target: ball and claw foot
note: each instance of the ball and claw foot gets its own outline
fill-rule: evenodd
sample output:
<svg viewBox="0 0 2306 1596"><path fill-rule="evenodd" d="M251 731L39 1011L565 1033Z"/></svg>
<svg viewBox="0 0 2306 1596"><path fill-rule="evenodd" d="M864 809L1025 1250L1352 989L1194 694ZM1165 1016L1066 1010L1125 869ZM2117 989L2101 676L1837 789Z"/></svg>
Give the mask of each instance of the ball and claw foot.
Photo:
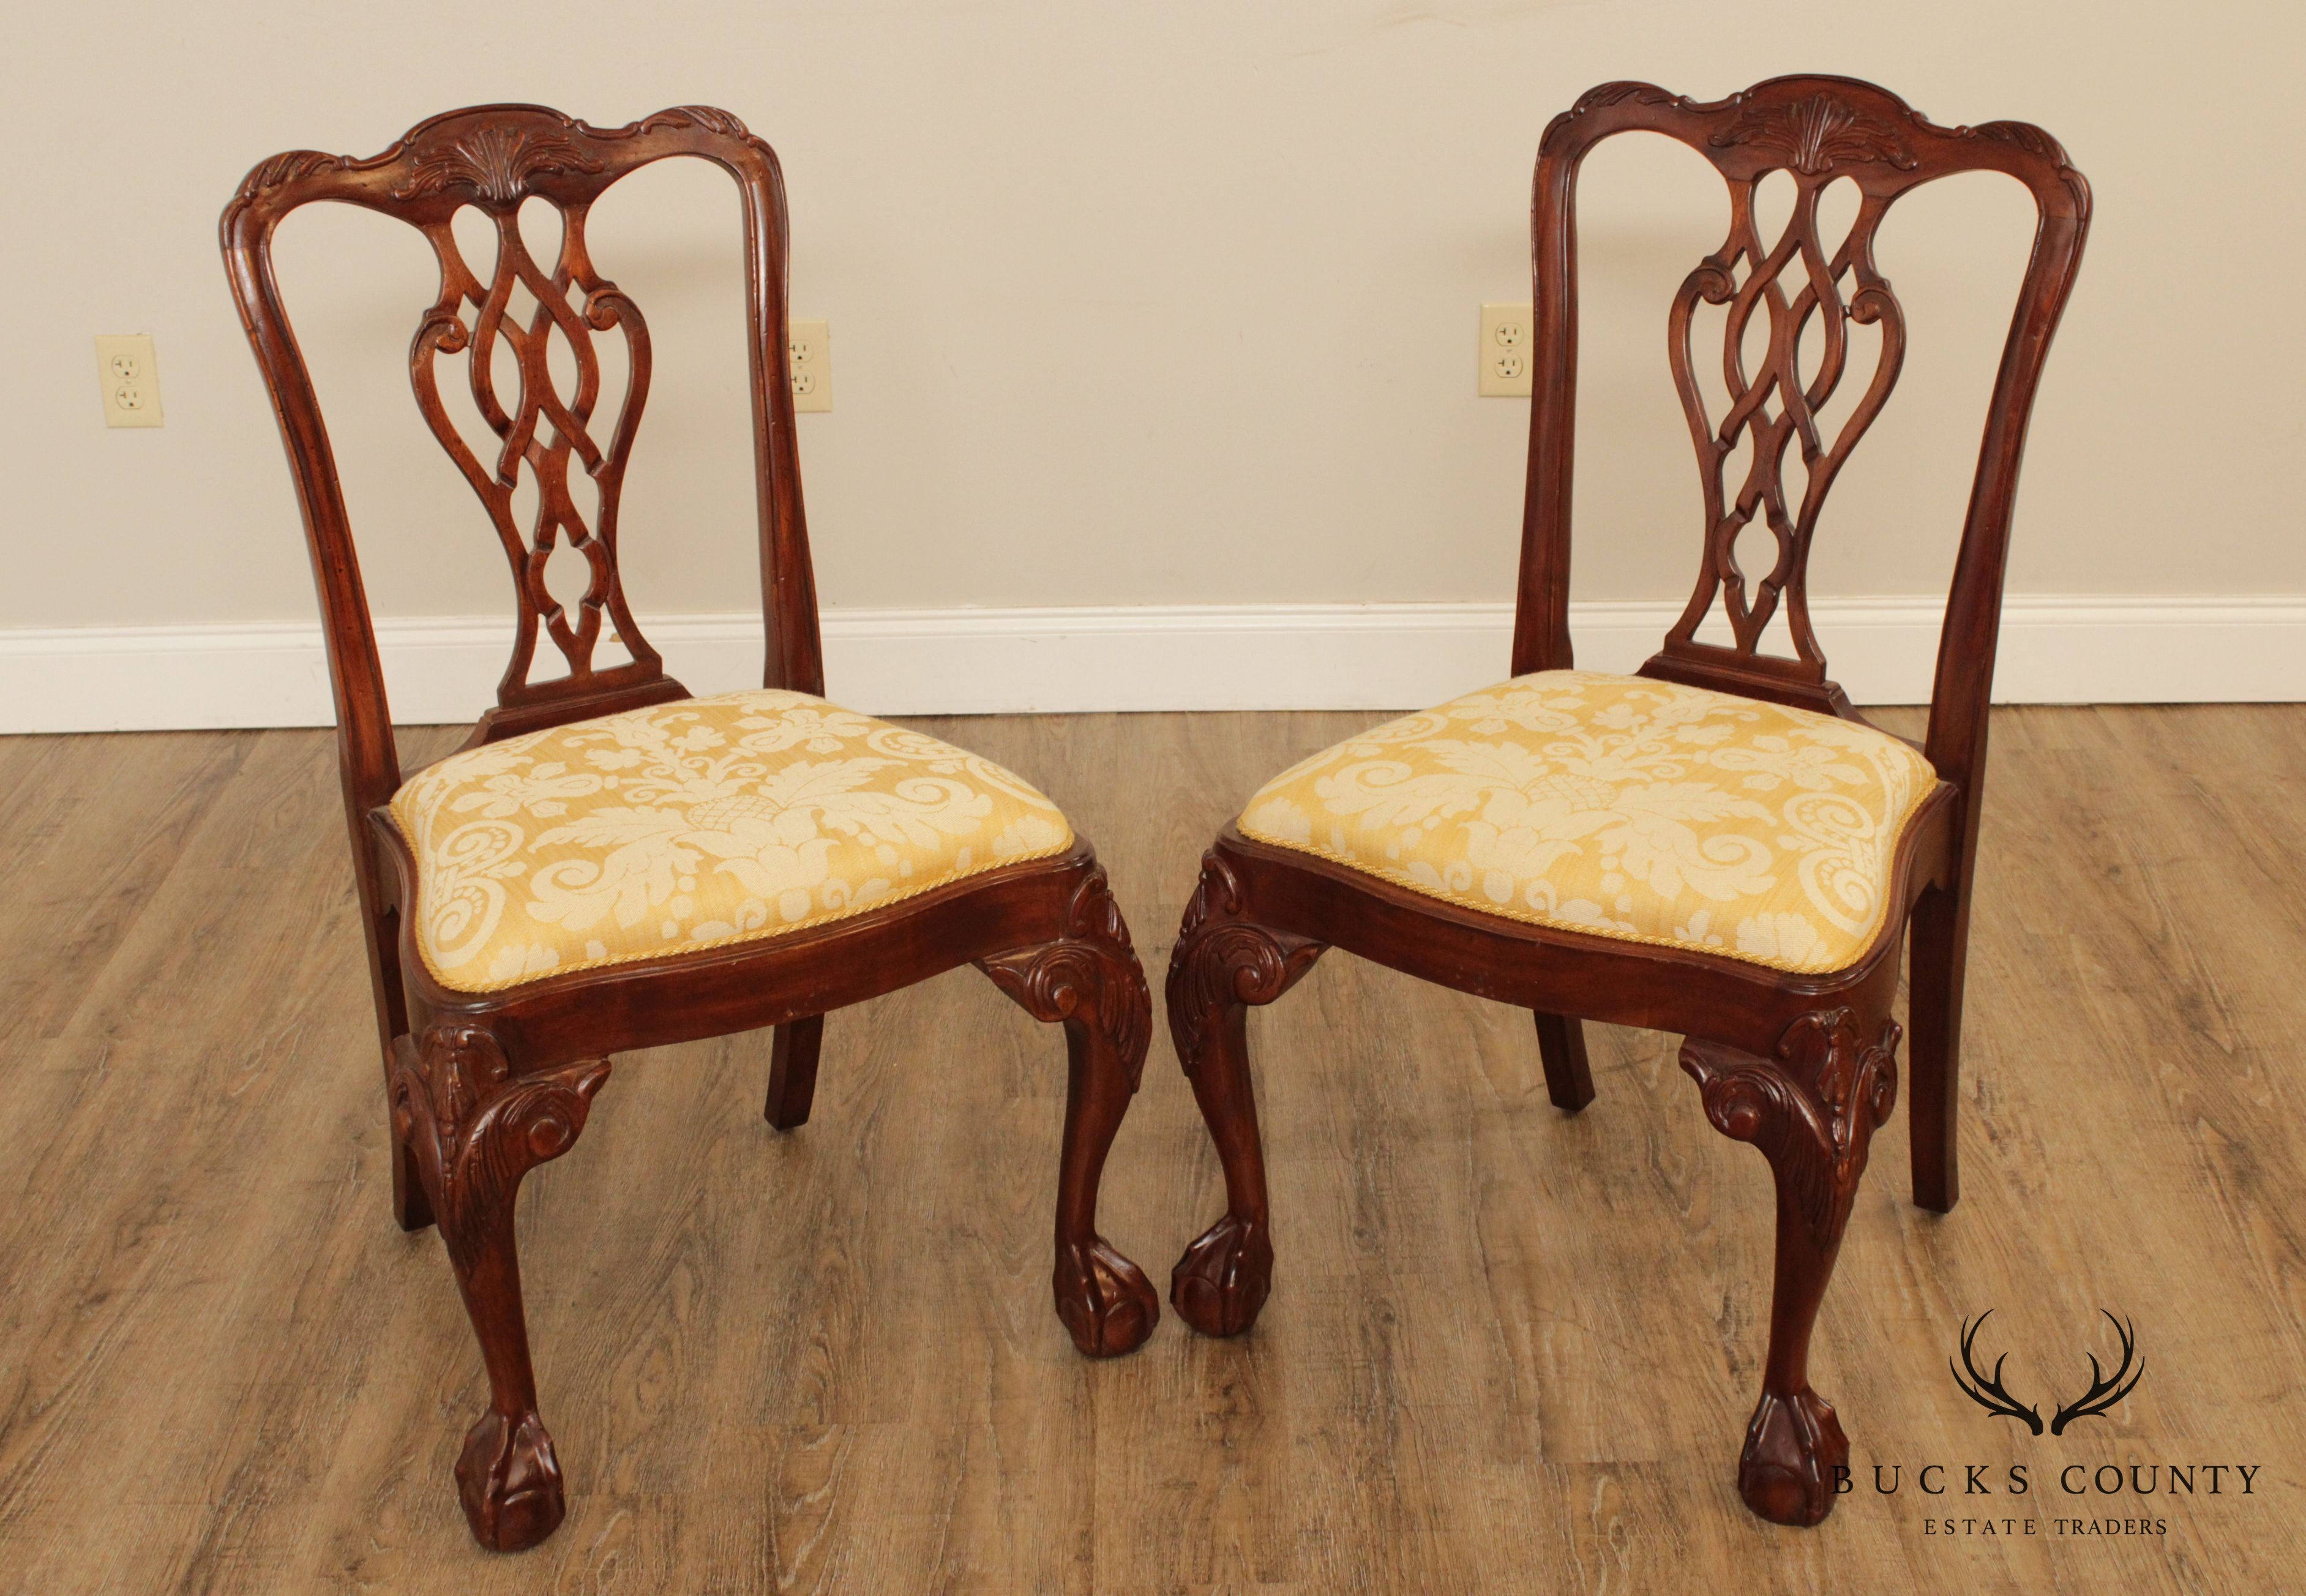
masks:
<svg viewBox="0 0 2306 1596"><path fill-rule="evenodd" d="M1159 1319L1158 1298L1143 1270L1097 1237L1088 1246L1061 1246L1053 1278L1056 1310L1080 1353L1093 1358L1115 1357L1133 1351L1147 1340Z"/></svg>
<svg viewBox="0 0 2306 1596"><path fill-rule="evenodd" d="M470 1430L455 1472L461 1500L474 1538L485 1548L501 1552L523 1551L542 1542L558 1528L565 1515L564 1486L551 1438L534 1412L510 1418L491 1409Z"/></svg>
<svg viewBox="0 0 2306 1596"><path fill-rule="evenodd" d="M1220 1337L1236 1336L1251 1328L1269 1293L1274 1251L1264 1224L1227 1214L1192 1243L1173 1270L1171 1300L1180 1316L1200 1334Z"/></svg>
<svg viewBox="0 0 2306 1596"><path fill-rule="evenodd" d="M1848 1467L1849 1444L1832 1406L1806 1386L1789 1398L1764 1392L1750 1423L1738 1472L1739 1492L1752 1511L1767 1521L1796 1527L1815 1527L1831 1513L1836 1498L1837 1471Z"/></svg>

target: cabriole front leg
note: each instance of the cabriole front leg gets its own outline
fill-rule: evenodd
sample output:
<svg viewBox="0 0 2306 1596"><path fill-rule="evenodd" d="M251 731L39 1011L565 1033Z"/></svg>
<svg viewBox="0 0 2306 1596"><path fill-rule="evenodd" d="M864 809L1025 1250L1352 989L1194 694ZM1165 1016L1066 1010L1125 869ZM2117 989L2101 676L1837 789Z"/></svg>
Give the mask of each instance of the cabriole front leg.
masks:
<svg viewBox="0 0 2306 1596"><path fill-rule="evenodd" d="M1096 1228L1097 1195L1106 1158L1141 1076L1150 1033L1150 992L1101 867L1082 880L1069 907L1064 938L978 961L998 987L1043 1022L1063 1024L1068 1046L1069 1086L1056 1210L1053 1291L1057 1312L1081 1353L1093 1357L1116 1356L1134 1350L1149 1337L1159 1318L1158 1298L1143 1270L1107 1243Z"/></svg>
<svg viewBox="0 0 2306 1596"><path fill-rule="evenodd" d="M1220 1157L1226 1185L1228 1211L1190 1246L1173 1271L1171 1301L1182 1318L1203 1335L1229 1337L1250 1328L1269 1293L1273 1259L1266 1177L1246 1046L1245 1005L1270 1003L1294 984L1326 950L1326 944L1259 926L1249 919L1242 882L1217 853L1204 857L1200 881L1183 918L1166 980L1166 1004L1173 1041Z"/></svg>
<svg viewBox="0 0 2306 1596"><path fill-rule="evenodd" d="M1812 1334L1875 1131L1889 1114L1896 1095L1897 1024L1882 1018L1870 1045L1854 1011L1841 1008L1804 1015L1787 1029L1771 1060L1695 1037L1684 1043L1681 1065L1698 1083L1709 1121L1725 1135L1753 1144L1770 1162L1777 1194L1775 1271L1769 1347L1760 1401L1749 1424L1738 1474L1740 1493L1755 1514L1774 1523L1807 1527L1823 1520L1834 1503L1835 1470L1847 1466L1849 1446L1833 1408L1808 1385L1806 1361Z"/></svg>
<svg viewBox="0 0 2306 1596"><path fill-rule="evenodd" d="M593 1059L516 1078L497 1039L482 1026L455 1022L434 1027L402 1059L392 1078L395 1130L411 1154L442 1236L487 1368L491 1404L469 1431L455 1472L472 1532L483 1546L500 1551L524 1550L548 1537L565 1516L564 1488L551 1438L538 1414L515 1239L514 1213L518 1186L528 1170L568 1150L584 1127L592 1099L610 1071L607 1061Z"/></svg>

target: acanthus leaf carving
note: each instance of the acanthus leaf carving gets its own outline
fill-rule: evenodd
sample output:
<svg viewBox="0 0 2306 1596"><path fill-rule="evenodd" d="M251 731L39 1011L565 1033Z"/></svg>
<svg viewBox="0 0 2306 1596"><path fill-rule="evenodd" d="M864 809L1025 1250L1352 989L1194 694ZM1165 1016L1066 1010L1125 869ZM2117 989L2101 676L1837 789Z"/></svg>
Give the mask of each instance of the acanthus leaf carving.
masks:
<svg viewBox="0 0 2306 1596"><path fill-rule="evenodd" d="M1786 1029L1770 1060L1694 1037L1684 1042L1680 1065L1698 1084L1707 1117L1719 1131L1761 1150L1818 1248L1829 1249L1837 1242L1867 1158L1872 1134L1889 1116L1896 1094L1895 1051L1901 1029L1885 1019L1873 1041L1867 1042L1851 1009L1837 1008L1803 1014Z"/></svg>
<svg viewBox="0 0 2306 1596"><path fill-rule="evenodd" d="M513 1193L528 1170L568 1152L585 1123L592 1100L611 1071L608 1060L597 1058L515 1077L497 1037L477 1024L453 1023L432 1027L397 1063L391 1083L395 1132L414 1155L445 1242L460 1265L469 1264L487 1241L488 1226L509 1215Z"/></svg>
<svg viewBox="0 0 2306 1596"><path fill-rule="evenodd" d="M652 131L660 126L681 124L696 126L722 136L748 140L751 136L746 125L736 115L718 107L698 105L685 105L668 108L647 118L641 125L643 131Z"/></svg>
<svg viewBox="0 0 2306 1596"><path fill-rule="evenodd" d="M1590 89L1573 104L1569 115L1582 115L1632 99L1637 104L1653 105L1688 104L1685 98L1644 81L1612 81Z"/></svg>
<svg viewBox="0 0 2306 1596"><path fill-rule="evenodd" d="M2068 165L2065 152L2054 138L2036 124L2009 120L2000 120L1958 131L1965 136L1976 136L2013 145L2029 154L2050 160L2062 168Z"/></svg>
<svg viewBox="0 0 2306 1596"><path fill-rule="evenodd" d="M1557 115L1547 126L1542 143L1550 142L1558 132L1595 112L1632 99L1639 104L1688 107L1688 99L1653 84L1638 81L1616 81L1596 86L1579 98L1569 109Z"/></svg>
<svg viewBox="0 0 2306 1596"><path fill-rule="evenodd" d="M978 960L979 966L999 988L1037 1019L1052 1024L1080 1018L1084 1010L1130 1071L1131 1090L1137 1088L1151 1036L1150 995L1127 929L1102 866L1096 866L1080 883L1068 907L1063 939Z"/></svg>
<svg viewBox="0 0 2306 1596"><path fill-rule="evenodd" d="M300 149L276 155L257 165L245 177L236 198L243 202L285 183L329 172L343 171L354 164L350 157Z"/></svg>
<svg viewBox="0 0 2306 1596"><path fill-rule="evenodd" d="M1183 1071L1194 1076L1208 1046L1208 1028L1221 1008L1236 1003L1262 1005L1275 1001L1309 970L1328 946L1324 943L1266 927L1242 917L1247 900L1238 875L1224 858L1213 849L1204 855L1200 877L1182 922L1166 986L1166 1002L1172 1036Z"/></svg>

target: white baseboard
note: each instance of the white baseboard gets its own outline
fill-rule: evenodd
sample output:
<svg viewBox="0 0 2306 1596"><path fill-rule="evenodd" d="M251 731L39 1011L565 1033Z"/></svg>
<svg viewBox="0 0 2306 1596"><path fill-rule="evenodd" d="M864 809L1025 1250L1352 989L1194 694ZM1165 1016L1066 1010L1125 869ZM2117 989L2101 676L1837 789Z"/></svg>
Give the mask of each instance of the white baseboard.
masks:
<svg viewBox="0 0 2306 1596"><path fill-rule="evenodd" d="M830 692L843 704L888 714L1417 707L1502 678L1507 668L1511 606L1482 603L830 610L824 619ZM312 623L0 630L0 733L326 725L333 721L319 629ZM2159 703L2306 700L2306 598L2011 595L2005 606L1995 700L2007 703ZM396 720L406 724L466 721L491 701L508 649L509 624L500 618L381 619L377 627ZM1927 700L1941 610L1931 599L1875 598L1817 602L1813 618L1836 675L1859 704L1914 704ZM762 655L758 617L688 614L642 619L671 672L699 694L756 684ZM1680 610L1678 602L1603 602L1572 605L1577 661L1594 669L1631 670L1651 653Z"/></svg>

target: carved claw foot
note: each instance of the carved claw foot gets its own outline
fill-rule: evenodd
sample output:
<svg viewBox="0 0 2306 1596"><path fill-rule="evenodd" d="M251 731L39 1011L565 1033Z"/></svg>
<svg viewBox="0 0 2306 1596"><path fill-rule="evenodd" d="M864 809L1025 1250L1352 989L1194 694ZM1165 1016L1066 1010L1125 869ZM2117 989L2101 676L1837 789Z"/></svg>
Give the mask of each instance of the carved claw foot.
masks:
<svg viewBox="0 0 2306 1596"><path fill-rule="evenodd" d="M1269 1293L1274 1254L1266 1225L1228 1213L1192 1243L1173 1270L1171 1300L1180 1316L1200 1334L1221 1337L1238 1335L1251 1327Z"/></svg>
<svg viewBox="0 0 2306 1596"><path fill-rule="evenodd" d="M1136 1265L1098 1238L1087 1246L1061 1246L1053 1278L1056 1310L1080 1351L1088 1357L1116 1357L1134 1350L1146 1341L1159 1319L1158 1300L1150 1281Z"/></svg>
<svg viewBox="0 0 2306 1596"><path fill-rule="evenodd" d="M474 1536L485 1547L501 1552L517 1552L534 1547L550 1536L565 1517L564 1488L551 1437L534 1412L510 1418L491 1409L469 1431L455 1472L461 1500Z"/></svg>
<svg viewBox="0 0 2306 1596"><path fill-rule="evenodd" d="M1806 1387L1787 1398L1765 1391L1751 1420L1740 1461L1738 1484L1742 1497L1755 1514L1773 1523L1798 1527L1813 1527L1827 1517L1835 1501L1836 1470L1847 1467L1849 1446L1831 1404Z"/></svg>

